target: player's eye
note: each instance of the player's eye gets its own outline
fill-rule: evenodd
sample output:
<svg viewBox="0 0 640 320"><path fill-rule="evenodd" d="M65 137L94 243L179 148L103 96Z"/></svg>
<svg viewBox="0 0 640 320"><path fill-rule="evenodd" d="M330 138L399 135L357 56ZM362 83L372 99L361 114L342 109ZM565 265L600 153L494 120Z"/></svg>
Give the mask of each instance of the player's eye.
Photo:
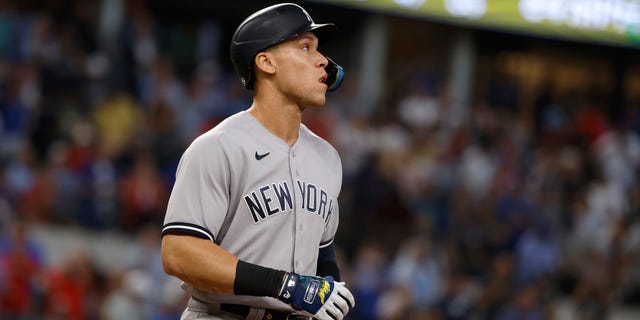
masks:
<svg viewBox="0 0 640 320"><path fill-rule="evenodd" d="M308 52L310 49L309 45L306 44L302 46L302 50Z"/></svg>

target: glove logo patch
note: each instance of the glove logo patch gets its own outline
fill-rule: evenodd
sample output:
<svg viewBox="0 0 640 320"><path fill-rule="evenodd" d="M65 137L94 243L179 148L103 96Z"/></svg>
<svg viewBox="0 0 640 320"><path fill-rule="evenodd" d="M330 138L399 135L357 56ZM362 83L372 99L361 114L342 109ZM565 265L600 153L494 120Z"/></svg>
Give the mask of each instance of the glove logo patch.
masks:
<svg viewBox="0 0 640 320"><path fill-rule="evenodd" d="M305 293L304 300L305 302L309 304L313 304L316 294L317 293L319 289L321 284L320 281L316 280L312 280L307 289Z"/></svg>
<svg viewBox="0 0 640 320"><path fill-rule="evenodd" d="M322 285L317 294L320 298L321 303L324 304L325 302L325 297L330 291L330 286L328 281L322 281Z"/></svg>

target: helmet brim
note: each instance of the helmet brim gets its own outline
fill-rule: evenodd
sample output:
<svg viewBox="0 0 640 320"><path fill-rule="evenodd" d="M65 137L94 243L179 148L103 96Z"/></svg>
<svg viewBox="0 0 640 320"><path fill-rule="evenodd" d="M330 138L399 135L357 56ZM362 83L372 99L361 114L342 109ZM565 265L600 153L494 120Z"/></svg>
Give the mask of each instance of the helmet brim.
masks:
<svg viewBox="0 0 640 320"><path fill-rule="evenodd" d="M307 27L291 34L288 34L282 37L278 40L271 44L257 51L259 52L264 51L272 47L294 38L299 36L305 33L310 32L314 34L318 39L319 45L330 39L336 33L337 29L336 25L332 23L321 24L317 24L313 23Z"/></svg>
<svg viewBox="0 0 640 320"><path fill-rule="evenodd" d="M323 43L331 39L335 34L337 30L337 26L336 25L332 23L320 24L315 24L315 23L310 26L309 32L311 32L317 36L320 43Z"/></svg>

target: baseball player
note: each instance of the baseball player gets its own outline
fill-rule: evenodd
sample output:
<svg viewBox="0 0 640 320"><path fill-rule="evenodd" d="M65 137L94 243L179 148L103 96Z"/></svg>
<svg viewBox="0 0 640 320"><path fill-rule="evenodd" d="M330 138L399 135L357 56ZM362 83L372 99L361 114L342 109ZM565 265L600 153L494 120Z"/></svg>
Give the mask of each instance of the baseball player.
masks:
<svg viewBox="0 0 640 320"><path fill-rule="evenodd" d="M318 51L318 43L337 28L332 24L316 24L303 8L294 4L286 3L268 7L253 14L241 23L232 38L231 49L232 61L244 87L253 91L253 104L246 110L231 116L209 131L195 139L182 156L177 170L176 179L169 201L162 233L162 255L164 271L183 280L182 287L191 297L181 319L301 319L340 320L354 307L354 298L340 278L333 242L339 219L338 197L342 181L342 168L339 156L331 145L300 123L304 108L318 108L324 105L327 91L336 89L342 81L343 69Z"/></svg>

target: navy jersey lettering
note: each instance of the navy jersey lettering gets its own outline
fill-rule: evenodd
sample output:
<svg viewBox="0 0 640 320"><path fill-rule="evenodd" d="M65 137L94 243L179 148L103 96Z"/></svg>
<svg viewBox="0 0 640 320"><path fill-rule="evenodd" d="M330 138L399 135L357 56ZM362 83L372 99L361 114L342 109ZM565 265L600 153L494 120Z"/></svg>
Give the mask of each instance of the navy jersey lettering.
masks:
<svg viewBox="0 0 640 320"><path fill-rule="evenodd" d="M281 211L285 211L285 204L290 209L294 208L293 207L291 194L287 183L285 182L280 183L282 184L275 185L277 184L272 184L273 189L279 202Z"/></svg>

